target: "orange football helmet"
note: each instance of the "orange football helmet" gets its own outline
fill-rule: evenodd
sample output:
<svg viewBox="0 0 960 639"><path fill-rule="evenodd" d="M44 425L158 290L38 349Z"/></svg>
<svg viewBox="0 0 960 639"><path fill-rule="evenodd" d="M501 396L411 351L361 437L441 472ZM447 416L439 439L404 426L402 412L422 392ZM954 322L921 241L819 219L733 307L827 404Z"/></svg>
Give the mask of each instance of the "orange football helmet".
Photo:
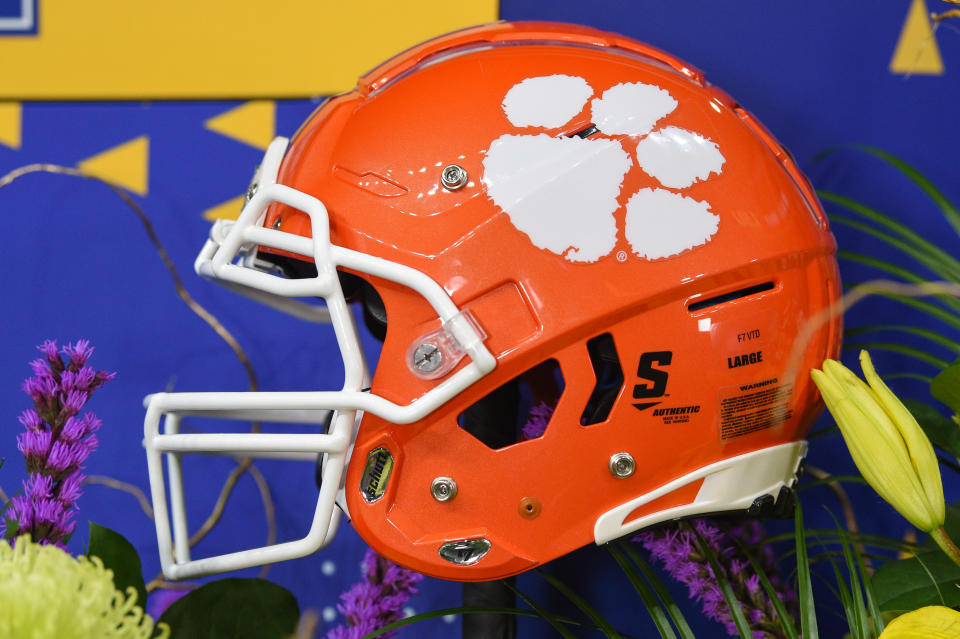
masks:
<svg viewBox="0 0 960 639"><path fill-rule="evenodd" d="M702 72L664 52L625 37L582 27L544 23L497 23L448 34L408 50L362 77L355 90L323 103L293 137L270 146L237 223L218 222L195 265L199 273L298 316L333 323L347 372L341 390L289 393L172 393L150 396L145 434L164 572L173 579L302 556L328 543L335 531L339 504L363 538L383 556L429 575L464 581L499 579L532 568L593 541L600 544L662 521L696 514L783 507L806 450L804 435L822 407L806 371L840 350L839 282L833 237L812 189L784 148L733 98L705 81ZM190 561L178 459L187 452L215 452L323 455L323 479L311 533L298 542ZM187 413L315 424L309 433L180 434L177 419ZM348 304L361 303L368 325L384 342L374 375L368 373ZM169 454L173 540L160 460ZM823 313L802 348L793 349L799 333ZM324 298L322 307L295 298Z"/></svg>

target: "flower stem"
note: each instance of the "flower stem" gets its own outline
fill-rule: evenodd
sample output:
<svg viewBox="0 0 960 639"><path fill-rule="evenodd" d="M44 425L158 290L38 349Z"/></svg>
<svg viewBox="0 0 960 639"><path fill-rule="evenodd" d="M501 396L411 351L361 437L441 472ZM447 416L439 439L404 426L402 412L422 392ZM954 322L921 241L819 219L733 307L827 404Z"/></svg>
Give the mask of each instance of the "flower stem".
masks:
<svg viewBox="0 0 960 639"><path fill-rule="evenodd" d="M938 545L954 563L960 566L960 550L947 533L944 527L940 527L931 532L931 536Z"/></svg>

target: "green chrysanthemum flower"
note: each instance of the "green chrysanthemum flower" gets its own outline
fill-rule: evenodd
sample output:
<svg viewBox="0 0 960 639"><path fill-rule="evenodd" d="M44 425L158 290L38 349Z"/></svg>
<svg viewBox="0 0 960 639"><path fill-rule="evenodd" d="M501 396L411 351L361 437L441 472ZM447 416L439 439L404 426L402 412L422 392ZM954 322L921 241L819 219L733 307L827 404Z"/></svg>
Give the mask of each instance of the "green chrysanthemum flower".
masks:
<svg viewBox="0 0 960 639"><path fill-rule="evenodd" d="M136 604L136 590L131 586L125 594L115 589L112 571L105 569L99 558L73 557L54 545L41 545L32 542L28 535L16 539L16 547L11 547L7 541L0 540L0 637L11 639L86 639L94 638L149 639L154 631L154 621ZM169 628L164 623L159 629L158 637L165 639L169 636Z"/></svg>

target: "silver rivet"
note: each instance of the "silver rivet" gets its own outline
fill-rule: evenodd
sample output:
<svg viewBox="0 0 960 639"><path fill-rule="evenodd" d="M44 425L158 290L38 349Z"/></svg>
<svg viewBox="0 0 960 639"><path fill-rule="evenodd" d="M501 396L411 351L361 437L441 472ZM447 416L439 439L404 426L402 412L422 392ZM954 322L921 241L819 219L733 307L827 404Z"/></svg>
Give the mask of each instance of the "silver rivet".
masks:
<svg viewBox="0 0 960 639"><path fill-rule="evenodd" d="M442 171L441 176L441 182L444 187L449 190L456 190L464 186L468 180L468 175L466 170L462 167L455 164L447 165Z"/></svg>
<svg viewBox="0 0 960 639"><path fill-rule="evenodd" d="M609 469L612 475L618 478L626 478L631 476L635 471L636 465L633 457L629 453L621 452L611 456L609 463Z"/></svg>
<svg viewBox="0 0 960 639"><path fill-rule="evenodd" d="M443 357L442 351L434 343L426 342L421 344L414 350L413 357L413 366L419 371L425 373L430 373L437 370L441 365Z"/></svg>
<svg viewBox="0 0 960 639"><path fill-rule="evenodd" d="M246 195L246 199L251 200L257 191L258 187L258 183L254 182L249 185Z"/></svg>
<svg viewBox="0 0 960 639"><path fill-rule="evenodd" d="M274 221L272 225L272 229L277 230L281 227L282 218L278 216Z"/></svg>
<svg viewBox="0 0 960 639"><path fill-rule="evenodd" d="M440 476L434 479L431 485L430 490L432 495L437 501L444 502L451 500L457 495L457 487L456 483L452 478Z"/></svg>
<svg viewBox="0 0 960 639"><path fill-rule="evenodd" d="M491 548L491 544L486 538L476 538L449 542L443 545L439 550L440 557L447 561L457 565L473 565L482 559Z"/></svg>

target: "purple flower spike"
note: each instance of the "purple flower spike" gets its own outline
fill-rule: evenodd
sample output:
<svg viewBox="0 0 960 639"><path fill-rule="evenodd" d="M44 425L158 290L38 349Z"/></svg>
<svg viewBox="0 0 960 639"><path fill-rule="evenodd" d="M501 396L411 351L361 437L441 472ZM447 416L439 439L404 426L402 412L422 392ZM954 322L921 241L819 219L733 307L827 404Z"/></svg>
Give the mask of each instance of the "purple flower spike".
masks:
<svg viewBox="0 0 960 639"><path fill-rule="evenodd" d="M18 436L18 447L25 457L29 477L24 486L24 494L12 499L10 507L0 518L0 532L5 537L12 533L6 529L7 518L17 521L16 534L30 534L34 541L62 547L74 528L73 509L82 492L80 487L85 477L81 471L83 464L99 442L93 433L100 428L100 420L91 412L81 413L93 390L115 376L110 372L93 370L85 365L93 351L88 341L81 340L60 350L55 341L48 340L38 347L44 358L29 362L33 375L23 383L23 389L33 401L34 407L22 413L19 420L26 430Z"/></svg>
<svg viewBox="0 0 960 639"><path fill-rule="evenodd" d="M399 566L380 556L372 549L368 549L362 564L362 571L367 581L359 582L341 595L337 608L347 619L347 626L339 626L328 632L326 639L359 639L372 632L402 618L402 610L412 594L417 592L416 585L423 579L423 575ZM380 636L387 638L393 637L396 632L388 632Z"/></svg>
<svg viewBox="0 0 960 639"><path fill-rule="evenodd" d="M705 616L722 624L730 636L739 634L714 572L702 550L694 529L714 554L721 570L746 614L755 639L781 639L783 635L772 602L760 586L760 579L740 549L740 544L754 547L752 554L761 565L789 611L796 617L795 594L782 583L769 546L755 547L765 536L760 523L755 521L729 526L707 519L698 519L693 521L667 525L636 535L634 541L642 544L674 579L687 586L690 597L698 601Z"/></svg>

